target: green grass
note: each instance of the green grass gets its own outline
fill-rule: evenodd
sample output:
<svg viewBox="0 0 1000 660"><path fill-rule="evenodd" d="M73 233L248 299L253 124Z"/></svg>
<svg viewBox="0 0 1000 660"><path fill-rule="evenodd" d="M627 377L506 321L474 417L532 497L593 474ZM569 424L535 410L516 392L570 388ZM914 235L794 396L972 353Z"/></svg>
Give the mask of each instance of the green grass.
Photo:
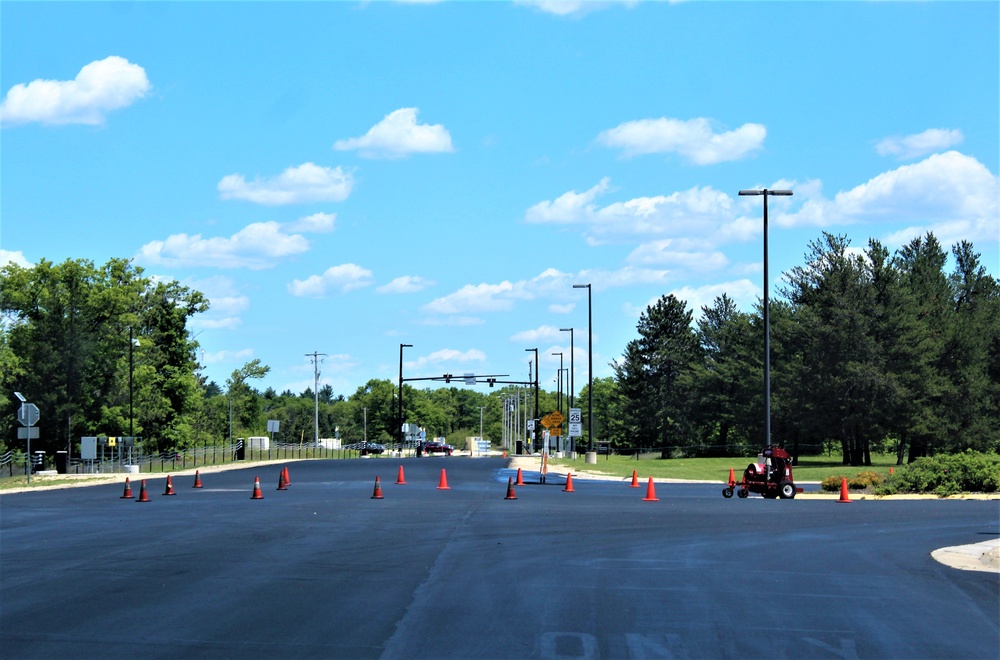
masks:
<svg viewBox="0 0 1000 660"><path fill-rule="evenodd" d="M20 488L48 486L73 484L88 481L86 478L69 475L57 478L49 476L41 476L37 475L33 476L30 485L26 476L21 475L19 476L7 477L0 479L0 491Z"/></svg>
<svg viewBox="0 0 1000 660"><path fill-rule="evenodd" d="M582 471L591 470L626 478L630 477L635 469L641 478L649 477L724 482L728 480L729 470L733 468L737 481L741 478L743 471L754 459L745 457L663 459L651 457L637 460L633 457L619 456L599 456L596 465L586 465L582 453L577 460L563 459L551 459L550 463L578 469ZM798 464L792 468L795 482L818 482L829 476L844 476L851 478L860 471L872 471L888 477L890 467L895 467L896 455L872 455L872 466L857 467L845 466L836 458L823 456L801 457Z"/></svg>

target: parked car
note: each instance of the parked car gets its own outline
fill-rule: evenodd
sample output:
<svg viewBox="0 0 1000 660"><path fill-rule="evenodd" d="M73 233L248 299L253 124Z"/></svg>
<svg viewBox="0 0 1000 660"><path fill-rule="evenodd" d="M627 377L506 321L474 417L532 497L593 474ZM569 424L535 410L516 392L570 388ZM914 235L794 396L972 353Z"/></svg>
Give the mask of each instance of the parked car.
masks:
<svg viewBox="0 0 1000 660"><path fill-rule="evenodd" d="M371 454L382 454L385 450L385 446L381 444L372 442L366 442L362 443L360 451L362 455Z"/></svg>
<svg viewBox="0 0 1000 660"><path fill-rule="evenodd" d="M423 448L424 453L430 454L435 453L443 453L449 456L451 456L454 450L452 445L436 441L432 441L424 443Z"/></svg>

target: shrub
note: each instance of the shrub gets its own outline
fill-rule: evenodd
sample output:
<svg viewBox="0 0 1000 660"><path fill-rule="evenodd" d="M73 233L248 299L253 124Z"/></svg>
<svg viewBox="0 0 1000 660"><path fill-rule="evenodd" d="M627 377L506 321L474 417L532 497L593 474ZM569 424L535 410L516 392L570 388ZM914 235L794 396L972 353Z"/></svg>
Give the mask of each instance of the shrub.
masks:
<svg viewBox="0 0 1000 660"><path fill-rule="evenodd" d="M836 492L840 490L842 481L844 477L839 475L835 476L829 476L821 480L821 489L824 491Z"/></svg>
<svg viewBox="0 0 1000 660"><path fill-rule="evenodd" d="M870 487L878 486L883 483L884 479L882 475L872 471L861 471L853 478L849 479L849 488L856 489L866 489Z"/></svg>
<svg viewBox="0 0 1000 660"><path fill-rule="evenodd" d="M876 472L870 471L863 471L858 473L853 477L847 477L849 489L862 490L878 486L883 483L884 477ZM840 490L842 481L846 475L834 475L824 478L821 482L821 488L823 491L836 492Z"/></svg>
<svg viewBox="0 0 1000 660"><path fill-rule="evenodd" d="M876 488L876 494L883 495L898 493L933 493L943 496L964 492L1000 492L1000 455L993 453L985 453L969 451L953 455L941 455L921 458L906 466L899 469L883 484Z"/></svg>

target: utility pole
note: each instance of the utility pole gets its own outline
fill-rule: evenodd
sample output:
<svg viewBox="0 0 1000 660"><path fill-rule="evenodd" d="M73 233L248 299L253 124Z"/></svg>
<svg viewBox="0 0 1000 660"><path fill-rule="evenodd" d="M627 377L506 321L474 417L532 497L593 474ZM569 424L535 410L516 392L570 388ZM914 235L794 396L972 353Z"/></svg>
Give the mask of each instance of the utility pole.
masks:
<svg viewBox="0 0 1000 660"><path fill-rule="evenodd" d="M318 385L320 373L318 366L320 362L319 357L328 355L315 352L311 354L306 354L306 357L311 357L314 368L314 436L315 447L319 447L318 401Z"/></svg>

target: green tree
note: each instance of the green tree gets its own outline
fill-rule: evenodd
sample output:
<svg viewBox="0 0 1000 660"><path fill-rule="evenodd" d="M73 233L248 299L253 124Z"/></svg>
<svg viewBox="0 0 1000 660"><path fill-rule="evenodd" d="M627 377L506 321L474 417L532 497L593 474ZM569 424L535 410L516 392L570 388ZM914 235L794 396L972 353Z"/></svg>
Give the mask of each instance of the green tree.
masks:
<svg viewBox="0 0 1000 660"><path fill-rule="evenodd" d="M692 392L692 412L703 435L704 442L711 447L707 452L714 455L743 454L760 443L763 429L762 414L763 351L762 328L755 327L752 315L738 310L733 300L724 294L714 300L712 307L702 307L702 315L697 324L703 359L693 365L688 374L689 382L688 387Z"/></svg>
<svg viewBox="0 0 1000 660"><path fill-rule="evenodd" d="M692 315L684 302L677 299L672 294L662 297L641 314L638 325L639 338L629 341L622 360L612 363L623 400L623 412L627 419L633 445L655 446L688 445L695 436L689 409L690 391L685 387L687 374L701 357L698 339L692 328Z"/></svg>
<svg viewBox="0 0 1000 660"><path fill-rule="evenodd" d="M40 447L44 450L66 447L74 436L95 434L126 435L130 428L153 448L180 441L188 432L190 417L198 408L194 355L196 345L184 330L188 317L209 307L201 294L178 285L152 281L126 259L113 259L99 269L89 260L68 260L58 265L45 260L27 269L11 263L0 269L0 312L3 316L7 346L21 369L11 384L40 407ZM130 336L140 342L138 349L129 344Z"/></svg>
<svg viewBox="0 0 1000 660"><path fill-rule="evenodd" d="M226 383L230 402L230 442L234 432L251 434L263 431L263 421L261 417L263 407L256 391L245 384L248 379L261 379L270 371L270 367L262 364L259 359L254 359L233 372Z"/></svg>
<svg viewBox="0 0 1000 660"><path fill-rule="evenodd" d="M811 242L805 265L795 267L786 275L787 287L784 292L792 304L798 307L797 314L799 320L797 341L804 349L802 362L796 380L802 396L811 400L815 431L836 438L841 444L844 464L869 466L871 441L877 432L872 423L875 405L881 395L882 383L878 349L871 332L871 289L867 284L863 258L848 251L850 243L846 236L835 236L824 232L822 240Z"/></svg>

